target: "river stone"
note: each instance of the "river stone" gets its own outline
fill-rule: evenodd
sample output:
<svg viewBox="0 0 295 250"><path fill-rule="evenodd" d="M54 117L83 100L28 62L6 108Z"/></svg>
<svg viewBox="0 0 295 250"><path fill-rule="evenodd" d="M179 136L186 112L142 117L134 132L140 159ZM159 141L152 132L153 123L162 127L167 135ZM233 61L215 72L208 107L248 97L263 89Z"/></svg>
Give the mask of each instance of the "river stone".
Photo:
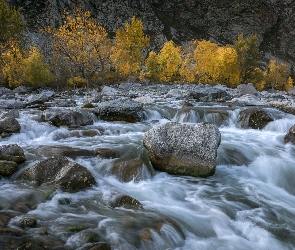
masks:
<svg viewBox="0 0 295 250"><path fill-rule="evenodd" d="M22 148L15 144L9 144L11 145L6 145L0 146L0 160L9 161L13 161L17 163L21 163L25 161L26 160L23 149Z"/></svg>
<svg viewBox="0 0 295 250"><path fill-rule="evenodd" d="M11 134L12 133L16 133L20 131L21 129L21 127L18 121L13 117L6 117L0 120L0 134L5 133Z"/></svg>
<svg viewBox="0 0 295 250"><path fill-rule="evenodd" d="M128 182L133 180L137 180L137 181L141 179L141 174L144 163L142 160L138 159L126 160L119 159L115 161L113 167L112 165L111 173L117 177L120 181L124 182Z"/></svg>
<svg viewBox="0 0 295 250"><path fill-rule="evenodd" d="M284 140L285 143L290 143L294 145L295 145L295 125L293 125L289 130L289 132L285 135Z"/></svg>
<svg viewBox="0 0 295 250"><path fill-rule="evenodd" d="M98 108L94 109L94 112L100 119L108 121L117 121L136 122L140 122L143 118L143 109L142 104L139 103L129 99L120 99L118 100L114 100L103 102L98 105Z"/></svg>
<svg viewBox="0 0 295 250"><path fill-rule="evenodd" d="M242 110L239 114L238 119L238 121L242 128L262 129L263 128L270 122L274 120L273 116L268 112L264 110L255 108L251 109Z"/></svg>
<svg viewBox="0 0 295 250"><path fill-rule="evenodd" d="M138 97L134 99L133 100L135 101L143 104L147 104L154 103L155 101L152 97L148 96L140 96L142 97Z"/></svg>
<svg viewBox="0 0 295 250"><path fill-rule="evenodd" d="M71 192L76 192L90 187L96 183L95 179L91 174L85 167L78 164L74 162L70 161L65 157L59 156L51 157L39 162L33 166L23 172L20 176L21 179L30 181L39 186L43 184L48 185L54 184L59 187L64 191Z"/></svg>
<svg viewBox="0 0 295 250"><path fill-rule="evenodd" d="M240 95L247 95L245 94L257 95L259 93L255 88L252 83L248 83L247 85L245 84L241 84L237 86L237 90L238 90Z"/></svg>
<svg viewBox="0 0 295 250"><path fill-rule="evenodd" d="M194 91L190 92L189 97L191 97L197 101L202 102L221 101L225 101L230 99L229 95L228 94L225 90L213 87L209 87L205 86L207 87L200 87L195 89Z"/></svg>
<svg viewBox="0 0 295 250"><path fill-rule="evenodd" d="M74 159L78 157L93 157L95 156L95 152L92 150L83 149L70 147L68 146L45 146L47 147L40 148L36 151L41 155L46 157L61 156L65 156Z"/></svg>
<svg viewBox="0 0 295 250"><path fill-rule="evenodd" d="M121 155L111 149L107 148L99 148L95 150L96 157L97 156L101 158L106 159L119 158L120 156Z"/></svg>
<svg viewBox="0 0 295 250"><path fill-rule="evenodd" d="M120 194L120 195L115 196L111 202L110 200L110 203L111 207L115 208L116 207L120 207L137 209L141 207L142 205L138 200L128 195L124 195Z"/></svg>
<svg viewBox="0 0 295 250"><path fill-rule="evenodd" d="M58 109L49 109L44 111L41 117L42 120L48 122L53 125L58 127L63 126L67 126L73 128L79 127L82 126L91 125L93 124L93 120L89 114L90 113L84 112L80 112L67 109L62 109L64 110Z"/></svg>
<svg viewBox="0 0 295 250"><path fill-rule="evenodd" d="M116 89L108 86L105 86L102 88L101 95L111 95L109 96L113 95L116 95L120 92Z"/></svg>
<svg viewBox="0 0 295 250"><path fill-rule="evenodd" d="M29 217L24 217L26 218L21 218L23 219L19 220L18 224L19 222L20 227L29 227L31 228L36 227L37 223L37 220L35 218Z"/></svg>
<svg viewBox="0 0 295 250"><path fill-rule="evenodd" d="M54 97L55 93L54 91L43 91L39 94L35 95L30 95L27 99L27 103L31 105L36 104L44 104L44 102L46 102L50 100L50 99Z"/></svg>
<svg viewBox="0 0 295 250"><path fill-rule="evenodd" d="M12 161L6 161L0 160L0 175L5 176L10 176L16 172L18 168L18 164L16 162Z"/></svg>
<svg viewBox="0 0 295 250"><path fill-rule="evenodd" d="M218 128L214 125L206 123L200 123L195 126L191 126L184 124L170 122L165 124L155 127L145 133L143 140L143 144L147 149L151 162L155 169L167 172L174 175L184 175L200 177L206 177L215 174L217 149L221 141L221 136Z"/></svg>

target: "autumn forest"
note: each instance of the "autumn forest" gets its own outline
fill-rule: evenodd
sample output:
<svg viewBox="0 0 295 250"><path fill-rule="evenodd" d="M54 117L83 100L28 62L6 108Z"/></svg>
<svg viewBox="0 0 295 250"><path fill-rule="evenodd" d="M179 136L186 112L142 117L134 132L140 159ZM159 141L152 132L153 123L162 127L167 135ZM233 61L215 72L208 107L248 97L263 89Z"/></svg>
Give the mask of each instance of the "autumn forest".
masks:
<svg viewBox="0 0 295 250"><path fill-rule="evenodd" d="M260 59L259 42L256 36L245 37L242 33L233 44L221 45L205 40L193 40L184 45L180 46L168 40L158 52L148 50L150 40L143 30L143 23L135 17L123 27L117 30L115 38L111 39L103 26L91 17L91 12L78 9L73 14L63 13L64 24L57 28L45 27L40 30L50 42L50 50L46 52L39 48L27 45L24 33L26 27L21 18L19 10L11 7L4 0L0 1L0 18L1 22L0 33L0 81L12 88L23 85L28 86L39 86L86 87L98 85L105 82L114 83L122 81L138 81L146 83L152 82L181 83L223 84L229 87L235 87L241 83L252 83L258 90L269 89L288 90L293 87L293 69L282 63L278 63L271 59L266 67L260 67Z"/></svg>

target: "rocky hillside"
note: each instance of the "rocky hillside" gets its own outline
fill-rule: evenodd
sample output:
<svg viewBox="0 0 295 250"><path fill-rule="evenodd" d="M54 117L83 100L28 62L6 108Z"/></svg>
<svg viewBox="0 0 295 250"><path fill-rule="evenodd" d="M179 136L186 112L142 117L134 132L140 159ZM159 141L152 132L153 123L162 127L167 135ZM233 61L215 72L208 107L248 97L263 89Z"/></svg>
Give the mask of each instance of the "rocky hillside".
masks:
<svg viewBox="0 0 295 250"><path fill-rule="evenodd" d="M256 34L259 38L261 48L266 58L275 57L289 63L295 63L295 0L204 0L144 0L140 1L134 0L85 0L81 1L67 0L29 0L25 1L17 0L9 0L8 2L16 6L20 6L23 15L31 30L36 30L38 27L46 25L58 26L62 22L61 15L64 11L71 11L77 7L81 7L90 10L93 14L109 32L113 37L115 30L126 22L130 21L131 17L135 16L143 21L146 33L151 36L152 44L153 49L159 49L162 45L164 41L172 39L178 43L183 43L192 39L211 39L222 44L228 43L232 43L240 33L247 35Z"/></svg>

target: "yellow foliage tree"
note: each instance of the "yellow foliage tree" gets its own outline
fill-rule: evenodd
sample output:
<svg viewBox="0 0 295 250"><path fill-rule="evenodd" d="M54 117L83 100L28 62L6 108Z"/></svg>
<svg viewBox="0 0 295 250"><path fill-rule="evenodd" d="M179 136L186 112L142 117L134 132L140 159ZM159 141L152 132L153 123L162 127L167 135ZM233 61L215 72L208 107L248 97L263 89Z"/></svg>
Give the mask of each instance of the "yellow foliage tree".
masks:
<svg viewBox="0 0 295 250"><path fill-rule="evenodd" d="M196 49L198 42L194 40L189 43L189 44L186 48L182 50L181 57L182 55L182 61L181 66L179 72L181 77L183 81L187 83L191 83L196 81L196 63L194 59L194 52Z"/></svg>
<svg viewBox="0 0 295 250"><path fill-rule="evenodd" d="M88 81L98 73L102 75L103 81L107 71L110 69L110 56L111 42L105 30L98 22L91 18L91 13L88 11L83 11L80 9L76 9L71 17L67 12L64 16L64 24L57 29L47 29L47 32L52 35L53 39L52 42L55 53L55 58L60 57L60 60L64 63L63 67L67 66L70 70L72 75L79 74Z"/></svg>
<svg viewBox="0 0 295 250"><path fill-rule="evenodd" d="M179 47L175 45L173 41L167 41L169 42L165 42L163 47L160 52L157 58L157 59L159 66L159 71L160 75L159 76L159 80L165 82L175 81L179 72L179 70L181 63L180 49Z"/></svg>
<svg viewBox="0 0 295 250"><path fill-rule="evenodd" d="M285 90L289 75L288 69L286 64L277 64L276 60L270 60L268 66L268 67L265 72L265 78L266 84L267 86L272 88L273 89L281 90Z"/></svg>
<svg viewBox="0 0 295 250"><path fill-rule="evenodd" d="M158 55L153 51L152 50L149 54L148 58L146 60L145 67L146 65L146 70L141 72L140 79L141 81L150 80L155 81L159 81L160 75L160 66L158 62Z"/></svg>
<svg viewBox="0 0 295 250"><path fill-rule="evenodd" d="M117 29L116 34L115 45L113 46L112 51L111 59L115 67L117 72L118 72L124 77L133 75L137 75L141 69L144 59L144 55L143 50L148 46L149 42L149 37L145 36L143 30L143 25L141 21L133 17L130 24L127 23L123 29Z"/></svg>
<svg viewBox="0 0 295 250"><path fill-rule="evenodd" d="M197 47L194 52L194 59L196 63L196 74L197 72L199 82L206 83L216 83L217 79L216 78L216 52L218 49L218 45L209 41L203 40L202 41L198 41L198 43Z"/></svg>
<svg viewBox="0 0 295 250"><path fill-rule="evenodd" d="M35 46L31 46L29 51L29 55L28 58L24 59L25 74L26 80L26 81L32 85L38 85L48 83L51 79L51 73L49 67L49 66L45 61L44 57Z"/></svg>
<svg viewBox="0 0 295 250"><path fill-rule="evenodd" d="M294 87L294 81L291 76L289 76L287 81L285 85L285 90L288 91L292 88Z"/></svg>
<svg viewBox="0 0 295 250"><path fill-rule="evenodd" d="M260 53L258 45L258 39L256 35L245 38L243 34L240 34L234 44L234 48L235 48L238 54L239 62L239 66L241 71L240 78L240 82L245 83L251 82L254 80L255 76L255 70L257 67L258 62L260 58Z"/></svg>
<svg viewBox="0 0 295 250"><path fill-rule="evenodd" d="M222 46L224 47L219 47L216 51L216 70L215 74L217 74L214 78L218 81L216 82L227 84L225 85L232 88L235 87L239 84L240 78L240 72L238 60L238 56L237 51L233 48L229 46Z"/></svg>
<svg viewBox="0 0 295 250"><path fill-rule="evenodd" d="M10 87L16 87L21 85L24 84L25 80L25 68L24 57L25 59L24 51L21 50L18 43L14 42L12 43L11 43L9 48L2 53L2 64L3 62L2 70L4 74L7 79L9 86Z"/></svg>
<svg viewBox="0 0 295 250"><path fill-rule="evenodd" d="M209 41L199 41L197 47L194 52L194 58L196 62L196 72L198 75L200 82L205 83L209 83L214 84L221 83L225 84L229 87L234 87L238 85L240 77L240 72L237 51L232 47L228 45L224 46L219 46L216 44Z"/></svg>

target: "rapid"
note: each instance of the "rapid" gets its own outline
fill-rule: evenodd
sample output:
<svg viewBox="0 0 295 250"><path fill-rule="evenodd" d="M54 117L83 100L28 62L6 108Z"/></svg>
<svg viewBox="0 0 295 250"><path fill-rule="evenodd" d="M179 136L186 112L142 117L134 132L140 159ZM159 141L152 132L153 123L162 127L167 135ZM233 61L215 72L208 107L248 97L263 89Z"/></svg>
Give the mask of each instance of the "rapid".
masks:
<svg viewBox="0 0 295 250"><path fill-rule="evenodd" d="M40 121L41 111L24 109L19 111L20 115L18 119L21 126L21 132L0 140L0 146L15 143L22 147L27 159L18 172L8 179L4 178L0 179L0 204L2 210L10 210L15 205L21 202L31 202L36 204L36 208L25 213L15 212L15 216L9 221L8 226L12 228L18 228L18 221L24 217L37 217L37 227L26 229L28 239L34 238L36 242L46 240L48 249L85 249L90 243L85 242L85 237L93 232L99 235L100 241L109 243L113 249L128 250L138 249L147 250L177 249L182 250L222 250L237 249L242 250L295 249L295 146L284 143L284 136L295 122L295 117L268 107L276 119L261 130L242 129L237 121L238 114L243 108L229 108L218 104L211 106L204 106L200 103L195 103L190 107L182 107L179 100L159 99L156 103L145 105L144 121L132 124L124 122L106 122L94 117L94 124L74 129L63 127L58 128ZM142 144L143 134L153 127L168 121L172 121L194 125L199 122L209 122L218 126L222 137L217 156L217 166L214 176L203 178L176 176L154 170L149 162L147 153ZM46 147L67 146L83 149L108 148L117 152L126 160L140 159L144 163L140 174L127 182L121 182L111 170L116 159L103 159L99 157L78 157L74 160L87 168L96 179L97 184L89 189L75 193L69 193L42 187L37 188L17 180L18 174L38 161L46 158ZM111 206L113 198L119 194L125 194L138 200L143 206L137 209ZM69 227L83 225L85 229L78 232L68 231ZM40 235L40 228L47 229L48 235Z"/></svg>

